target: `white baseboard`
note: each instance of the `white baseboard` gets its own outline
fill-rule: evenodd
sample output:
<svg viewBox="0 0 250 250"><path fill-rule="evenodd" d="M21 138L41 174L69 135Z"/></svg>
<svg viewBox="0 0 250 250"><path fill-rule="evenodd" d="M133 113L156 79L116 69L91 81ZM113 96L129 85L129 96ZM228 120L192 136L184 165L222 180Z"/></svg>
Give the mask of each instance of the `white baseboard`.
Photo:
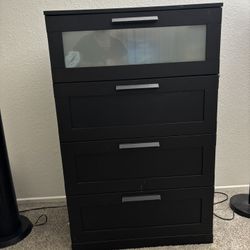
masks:
<svg viewBox="0 0 250 250"><path fill-rule="evenodd" d="M66 202L66 196L49 196L47 197L36 197L22 198L18 198L17 201L19 204L26 203L30 203L28 202L32 203L47 202Z"/></svg>
<svg viewBox="0 0 250 250"><path fill-rule="evenodd" d="M222 186L215 186L215 189L225 189L240 188L245 188L249 187L249 184L244 184L246 185L236 185Z"/></svg>
<svg viewBox="0 0 250 250"><path fill-rule="evenodd" d="M17 201L19 204L26 203L31 203L48 202L66 202L66 196L49 196L47 197L36 197L22 198L18 198ZM238 185L220 186L215 186L215 189L224 189L241 188L246 188L250 186L247 184L244 185Z"/></svg>

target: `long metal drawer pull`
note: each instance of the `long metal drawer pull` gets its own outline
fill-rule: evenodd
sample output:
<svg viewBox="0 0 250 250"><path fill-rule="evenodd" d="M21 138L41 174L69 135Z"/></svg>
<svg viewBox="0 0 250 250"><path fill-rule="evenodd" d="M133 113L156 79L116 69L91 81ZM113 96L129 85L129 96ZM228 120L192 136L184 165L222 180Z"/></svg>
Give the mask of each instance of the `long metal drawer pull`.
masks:
<svg viewBox="0 0 250 250"><path fill-rule="evenodd" d="M131 143L119 144L119 149L128 149L143 148L159 147L160 147L160 142L146 142L142 143Z"/></svg>
<svg viewBox="0 0 250 250"><path fill-rule="evenodd" d="M150 84L143 84L127 85L117 85L116 88L117 91L125 90L129 90L144 89L152 89L159 88L159 84L157 83L152 83Z"/></svg>
<svg viewBox="0 0 250 250"><path fill-rule="evenodd" d="M149 195L133 196L126 196L122 197L122 203L131 202L147 201L150 201L161 200L161 195L157 194L155 195Z"/></svg>
<svg viewBox="0 0 250 250"><path fill-rule="evenodd" d="M116 18L112 18L112 23L122 23L139 22L144 22L157 21L159 20L158 16L141 16L139 17L132 17Z"/></svg>

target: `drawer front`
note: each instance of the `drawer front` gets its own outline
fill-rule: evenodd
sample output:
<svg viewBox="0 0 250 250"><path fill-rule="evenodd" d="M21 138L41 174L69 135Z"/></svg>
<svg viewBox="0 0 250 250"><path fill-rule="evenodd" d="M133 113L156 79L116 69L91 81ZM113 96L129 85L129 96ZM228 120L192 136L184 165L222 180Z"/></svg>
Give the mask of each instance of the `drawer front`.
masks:
<svg viewBox="0 0 250 250"><path fill-rule="evenodd" d="M89 243L98 241L141 238L153 237L199 234L211 234L212 230L212 224L213 188L200 188L198 189L177 189L149 192L145 193L141 192L136 193L120 193L104 195L72 197L68 197L68 205L72 238L72 242L84 242Z"/></svg>
<svg viewBox="0 0 250 250"><path fill-rule="evenodd" d="M201 77L195 77L156 79L135 80L127 81L118 81L95 83L88 83L62 84L54 86L60 134L60 138L62 142L68 141L87 140L99 140L113 138L128 138L150 136L162 136L188 134L215 133L216 129L217 96L218 80L218 76L205 76Z"/></svg>
<svg viewBox="0 0 250 250"><path fill-rule="evenodd" d="M77 194L99 193L138 190L147 190L167 188L203 186L213 185L214 171L215 147L215 135L205 135L203 136L182 136L162 138L153 137L153 138L115 140L111 141L101 141L81 143L65 143L61 144L66 190L68 195Z"/></svg>
<svg viewBox="0 0 250 250"><path fill-rule="evenodd" d="M221 7L211 8L159 11L128 12L97 14L46 16L46 20L48 35L53 78L54 82L65 82L124 79L178 76L194 75L215 74L219 73L219 59L220 39L221 17Z"/></svg>

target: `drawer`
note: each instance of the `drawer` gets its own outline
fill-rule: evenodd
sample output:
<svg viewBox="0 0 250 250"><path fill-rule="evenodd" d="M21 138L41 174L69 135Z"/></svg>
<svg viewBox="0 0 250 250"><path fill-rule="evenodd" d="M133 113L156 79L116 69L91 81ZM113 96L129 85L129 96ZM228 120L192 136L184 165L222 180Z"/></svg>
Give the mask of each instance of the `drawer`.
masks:
<svg viewBox="0 0 250 250"><path fill-rule="evenodd" d="M61 146L66 189L68 195L77 194L100 193L137 190L147 190L167 188L205 186L213 185L214 173L215 145L215 135L205 135L203 136L181 136L162 138L155 137L151 138L114 140L108 141L94 141L83 143L62 143Z"/></svg>
<svg viewBox="0 0 250 250"><path fill-rule="evenodd" d="M186 9L181 8L169 10L160 9L142 10L123 10L115 11L109 10L103 13L76 13L55 15L47 13L46 19L53 79L54 83L63 82L88 81L119 79L127 79L161 77L213 74L217 74L219 70L220 33L221 25L221 6L216 6L212 8Z"/></svg>
<svg viewBox="0 0 250 250"><path fill-rule="evenodd" d="M54 86L60 137L62 142L68 141L99 140L113 138L129 138L149 136L160 136L211 133L215 133L216 129L216 123L218 76L203 76L201 77L188 77L138 80L124 81L117 81L88 83L60 84Z"/></svg>
<svg viewBox="0 0 250 250"><path fill-rule="evenodd" d="M163 237L172 237L178 235L193 235L212 234L213 188L203 188L195 189L174 189L149 192L117 193L113 194L89 196L68 197L68 205L70 220L71 233L73 244L76 242L95 243L99 241L109 241L127 239L133 239Z"/></svg>

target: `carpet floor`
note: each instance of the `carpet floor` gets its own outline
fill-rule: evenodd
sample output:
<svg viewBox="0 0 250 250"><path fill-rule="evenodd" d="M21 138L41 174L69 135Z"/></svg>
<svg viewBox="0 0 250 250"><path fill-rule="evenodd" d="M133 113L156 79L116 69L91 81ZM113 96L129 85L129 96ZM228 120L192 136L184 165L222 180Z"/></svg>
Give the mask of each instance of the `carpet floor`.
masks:
<svg viewBox="0 0 250 250"><path fill-rule="evenodd" d="M68 219L66 206L65 208L50 209L27 212L24 214L34 223L38 217L40 215L44 213L48 216L48 221L46 225L34 227L30 235L21 242L12 247L5 248L11 250L25 250L29 249L36 250L67 250L71 249ZM230 221L224 221L218 218L214 217L214 243L210 244L188 245L172 246L168 246L149 248L142 248L145 250L250 250L250 219L241 217L236 214L234 220ZM232 211L228 206L228 202L216 205L214 211L219 215L225 217L232 217ZM18 205L20 210L34 207L45 206L63 205L63 203L37 203L27 203ZM231 189L215 190L225 192L230 196L237 193L247 193L247 188L243 189ZM215 202L224 198L224 197L218 194L215 194Z"/></svg>

